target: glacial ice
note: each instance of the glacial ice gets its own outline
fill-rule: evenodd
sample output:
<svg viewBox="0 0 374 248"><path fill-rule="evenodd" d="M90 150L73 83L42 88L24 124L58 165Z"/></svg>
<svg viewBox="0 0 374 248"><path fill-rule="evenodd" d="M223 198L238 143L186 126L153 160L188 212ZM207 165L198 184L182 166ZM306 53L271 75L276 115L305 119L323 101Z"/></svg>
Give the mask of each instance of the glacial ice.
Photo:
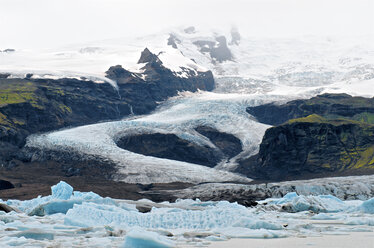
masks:
<svg viewBox="0 0 374 248"><path fill-rule="evenodd" d="M138 227L136 227L131 229L126 235L125 240L123 247L124 248L164 248L175 247L175 243L170 240L154 232L150 232L145 230Z"/></svg>
<svg viewBox="0 0 374 248"><path fill-rule="evenodd" d="M359 208L361 210L366 213L374 214L374 198L371 198L371 199L364 201Z"/></svg>
<svg viewBox="0 0 374 248"><path fill-rule="evenodd" d="M284 211L293 212L311 211L319 213L320 212L338 212L343 211L351 207L341 200L331 195L308 196L298 195L294 192L291 192L286 194L283 198L279 199L269 199L265 201L269 204L280 205Z"/></svg>
<svg viewBox="0 0 374 248"><path fill-rule="evenodd" d="M243 184L213 183L208 183L195 186L181 190L177 190L173 192L174 196L178 198L194 198L192 197L205 198L210 196L208 195L218 195L228 191L234 194L239 192L244 195L249 195L254 193L261 197L266 198L272 197L275 198L281 198L290 192L294 192L298 195L308 196L312 195L316 196L321 195L332 195L342 200L367 200L373 197L374 193L374 175L368 175L366 176L360 176L338 177L303 180L287 181L264 184L255 184L247 185Z"/></svg>
<svg viewBox="0 0 374 248"><path fill-rule="evenodd" d="M248 104L255 104L266 101L267 98L261 97L250 98L236 94L229 95L204 92L194 93L185 93L170 99L151 115L118 121L95 124L39 135L29 136L26 146L48 151L49 150L76 151L83 155L91 155L103 157L117 165L118 172L115 179L131 183L180 182L190 182L197 183L211 181L217 182L230 181L247 182L251 179L218 169L229 169L235 167L235 160L240 157L247 157L256 153L265 131L269 126L257 122L250 118L245 109ZM219 131L229 133L239 138L243 146L243 152L236 157L226 163L219 164L216 168L209 168L204 166L183 162L141 155L119 148L114 141L123 136L157 132L164 133L171 133L196 144L215 148L214 144L194 130L199 126L209 126L215 128Z"/></svg>
<svg viewBox="0 0 374 248"><path fill-rule="evenodd" d="M43 240L44 239L53 240L54 238L54 234L52 233L44 232L44 230L36 229L28 229L27 231L23 231L16 234L15 236L18 237L23 237L27 239Z"/></svg>
<svg viewBox="0 0 374 248"><path fill-rule="evenodd" d="M40 196L36 198L29 200L22 201L16 200L10 200L3 202L17 209L30 215L36 215L41 216L59 213L65 214L69 209L73 208L74 204L81 204L84 202L95 202L101 204L115 204L119 205L123 208L129 210L133 210L136 208L131 205L125 203L117 204L113 199L109 198L103 198L96 194L92 192L85 192L73 191L73 189L70 185L63 181L51 187L51 195L43 197Z"/></svg>
<svg viewBox="0 0 374 248"><path fill-rule="evenodd" d="M0 246L23 245L42 246L62 244L62 246L90 246L100 244L104 246L129 247L174 247L190 240L224 240L228 238L277 238L301 235L315 235L325 232L332 234L354 231L374 231L374 216L372 212L373 198L366 201L357 200L353 201L343 201L331 195L305 196L292 192L281 198L272 198L261 201L256 207L248 208L238 204L222 201L179 200L174 203L162 202L162 208L154 206L150 212L142 213L137 210L135 205L124 201L108 198L104 198L92 192L83 192L75 191L64 181L52 187L52 195L25 201L11 200L5 201L8 205L20 209L23 213L12 212L8 213L0 212ZM36 209L43 209L43 217L29 215ZM282 206L287 206L293 211L285 212ZM334 226L334 222L338 221L344 225ZM64 199L55 198L56 194ZM147 204L154 204L148 200Z"/></svg>
<svg viewBox="0 0 374 248"><path fill-rule="evenodd" d="M70 186L70 185L63 181L60 181L59 183L51 187L52 193L52 197L58 199L65 200L69 199L72 195L73 191L73 187Z"/></svg>
<svg viewBox="0 0 374 248"><path fill-rule="evenodd" d="M117 165L118 173L115 180L138 183L172 182L176 181L197 183L205 182L238 181L250 181L235 174L221 171L231 171L237 167L237 159L249 157L257 152L264 133L269 126L257 122L246 113L245 107L272 102L277 102L309 97L326 92L344 92L355 95L374 96L372 88L374 77L373 66L372 43L360 40L347 40L305 39L243 39L240 45L228 45L236 60L217 63L212 62L209 54L201 53L193 42L201 39L215 41L216 34L209 32L199 32L187 35L182 30L173 30L173 34L182 42L178 46L178 50L165 45L170 32L138 39L122 41L116 40L99 44L86 44L85 48L74 46L69 51L57 52L58 56L51 56L51 52L39 51L44 57L35 61L36 54L24 51L20 51L14 54L17 59L7 56L0 62L5 69L13 72L19 67L18 62L27 63L36 67L27 72L38 71L55 66L54 71L59 74L69 71L80 71L90 75L96 72L103 73L110 65L121 64L129 70L139 70L139 65L135 64L141 51L146 47L158 54L165 65L180 76L184 76L183 67L204 72L204 67L213 71L216 78L216 88L214 92L183 93L166 101L152 114L120 121L90 125L30 137L26 146L45 150L77 151L84 156L95 155L103 157ZM200 125L211 126L219 131L229 133L239 138L243 146L243 152L229 161L222 161L213 169L189 163L140 155L118 148L114 141L122 136L143 133L152 133L157 132L174 134L197 144L215 148L213 144L193 129ZM88 47L93 47L102 52L82 53ZM66 59L73 59L80 63L66 63ZM281 52L288 56L278 56Z"/></svg>

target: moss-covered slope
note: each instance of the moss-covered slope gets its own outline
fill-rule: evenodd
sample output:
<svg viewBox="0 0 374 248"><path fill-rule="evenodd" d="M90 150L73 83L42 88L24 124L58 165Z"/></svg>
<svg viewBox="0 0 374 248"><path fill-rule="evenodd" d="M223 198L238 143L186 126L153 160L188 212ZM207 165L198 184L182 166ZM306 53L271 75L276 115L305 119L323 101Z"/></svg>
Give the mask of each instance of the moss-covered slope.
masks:
<svg viewBox="0 0 374 248"><path fill-rule="evenodd" d="M312 114L317 114L329 119L342 118L350 119L374 124L374 98L355 97L345 94L323 94L310 99L290 101L285 104L279 105L273 103L247 108L247 112L257 118L259 122L260 122L272 125L279 125L291 119L299 118L308 116Z"/></svg>
<svg viewBox="0 0 374 248"><path fill-rule="evenodd" d="M14 158L18 154L18 149L24 145L26 136L33 133L49 131L73 125L78 125L96 122L100 120L106 120L118 118L130 114L130 107L126 102L121 100L115 89L110 84L97 84L93 82L73 79L49 80L7 79L0 79L0 164L3 164Z"/></svg>
<svg viewBox="0 0 374 248"><path fill-rule="evenodd" d="M374 112L373 99L340 95L327 94L307 100L297 101L270 108L275 111L275 107L282 112L286 109L292 112L282 114L289 116L284 119L285 123L267 130L261 143L259 153L249 159L241 161L238 171L253 177L268 179L277 179L281 180L291 178L320 176L324 174L335 175L343 174L374 173L374 126L372 117ZM302 117L292 119L286 118L297 115L301 115ZM263 108L269 110L269 105ZM306 112L311 115L304 116Z"/></svg>

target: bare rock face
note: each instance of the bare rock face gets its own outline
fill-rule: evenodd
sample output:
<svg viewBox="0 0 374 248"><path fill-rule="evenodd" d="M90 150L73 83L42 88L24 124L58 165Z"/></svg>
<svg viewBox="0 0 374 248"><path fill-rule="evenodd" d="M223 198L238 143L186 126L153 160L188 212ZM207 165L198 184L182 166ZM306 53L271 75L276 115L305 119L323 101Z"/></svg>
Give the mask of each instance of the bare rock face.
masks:
<svg viewBox="0 0 374 248"><path fill-rule="evenodd" d="M159 65L163 64L162 63L159 58L155 54L151 53L149 49L147 48L146 48L142 51L140 59L139 58L138 63L154 63Z"/></svg>
<svg viewBox="0 0 374 248"><path fill-rule="evenodd" d="M7 53L12 53L16 51L15 49L9 48L7 49L6 49L2 51L0 49L0 52Z"/></svg>
<svg viewBox="0 0 374 248"><path fill-rule="evenodd" d="M348 118L360 121L367 121L374 120L374 98L355 97L345 94L322 94L324 95L319 95L310 99L302 100L297 100L291 101L285 104L279 105L273 103L247 108L247 112L257 118L259 122L271 125L279 125L291 119L305 117L312 114L317 114L326 117L337 117Z"/></svg>
<svg viewBox="0 0 374 248"><path fill-rule="evenodd" d="M10 76L12 75L8 73L0 73L0 79L5 79L9 77Z"/></svg>
<svg viewBox="0 0 374 248"><path fill-rule="evenodd" d="M208 53L215 64L217 62L219 63L230 60L234 60L231 52L227 45L227 41L225 36L219 36L217 37L216 38L216 42L203 40L200 40L193 42L197 47L199 47L201 53Z"/></svg>
<svg viewBox="0 0 374 248"><path fill-rule="evenodd" d="M301 176L306 173L315 174L326 172L365 170L374 172L373 168L374 162L374 137L370 134L374 132L374 126L368 126L351 123L338 123L294 122L269 129L266 133L261 144L259 153L253 167L256 174L261 175L265 178L276 179L281 179L290 176Z"/></svg>
<svg viewBox="0 0 374 248"><path fill-rule="evenodd" d="M247 111L255 116L259 121L270 124L284 123L267 130L264 136L257 155L241 162L238 172L258 178L282 180L289 178L299 178L305 175L319 175L324 174L335 175L345 173L344 175L369 174L374 172L374 98L352 97L345 94L325 94L306 100L292 101L283 105L268 104L261 106L248 108Z"/></svg>
<svg viewBox="0 0 374 248"><path fill-rule="evenodd" d="M192 34L196 32L195 27L193 26L191 26L186 28L185 27L184 32L188 34Z"/></svg>
<svg viewBox="0 0 374 248"><path fill-rule="evenodd" d="M177 95L181 91L188 91L195 92L197 89L211 91L214 87L214 80L213 75L210 71L204 72L199 72L185 68L184 71L187 77L179 77L176 73L165 67L160 59L147 48L142 53L138 63L144 64L142 73L134 73L126 70L119 65L111 67L106 73L107 77L116 81L118 85L118 91L122 99L126 100L131 105L134 114L145 114L155 109L158 103L166 99L171 96Z"/></svg>
<svg viewBox="0 0 374 248"><path fill-rule="evenodd" d="M15 211L13 208L5 204L1 203L0 204L0 211L2 211L6 213L8 213L12 211Z"/></svg>
<svg viewBox="0 0 374 248"><path fill-rule="evenodd" d="M237 28L233 27L231 30L231 38L230 45L239 45L241 38L241 36Z"/></svg>
<svg viewBox="0 0 374 248"><path fill-rule="evenodd" d="M173 34L170 34L168 40L167 45L169 45L176 49L179 47L176 45L182 42Z"/></svg>
<svg viewBox="0 0 374 248"><path fill-rule="evenodd" d="M14 188L14 185L10 182L5 180L1 180L0 178L0 190L2 190Z"/></svg>
<svg viewBox="0 0 374 248"><path fill-rule="evenodd" d="M212 143L216 145L216 149L210 147L200 146L189 141L180 138L173 134L163 134L159 133L135 135L136 136L128 136L118 139L117 145L122 148L133 152L151 156L170 159L187 162L213 167L223 159L228 159L236 155L242 151L240 140L230 134L222 133L210 127L199 127L195 129L210 140Z"/></svg>

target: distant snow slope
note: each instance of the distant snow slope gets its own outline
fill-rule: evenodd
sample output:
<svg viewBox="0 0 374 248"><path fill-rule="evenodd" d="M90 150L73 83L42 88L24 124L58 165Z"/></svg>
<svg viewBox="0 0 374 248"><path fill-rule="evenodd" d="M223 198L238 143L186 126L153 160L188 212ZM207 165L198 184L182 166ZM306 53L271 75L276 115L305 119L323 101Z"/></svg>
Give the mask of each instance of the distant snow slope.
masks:
<svg viewBox="0 0 374 248"><path fill-rule="evenodd" d="M243 37L235 42L232 41L232 36L229 32L221 31L210 32L206 31L201 31L197 28L192 32L186 32L182 29L171 29L162 33L137 38L127 37L81 44L74 44L64 47L35 50L25 50L21 48L11 53L0 53L0 71L20 74L30 72L37 74L48 74L60 76L79 76L104 78L106 71L110 66L120 64L127 69L136 71L140 68L136 63L142 50L147 47L154 53L159 55L165 66L176 72L182 72L184 67L199 71L212 70L216 77L237 77L256 82L260 81L276 85L299 86L323 86L338 82L353 84L357 82L374 78L374 37L369 36L361 37L301 37L272 39L268 38ZM215 50L224 42L219 37L226 36L226 43L223 49L227 48L232 58L219 62L213 56L224 52ZM247 84L229 89L223 85L219 88L235 92L246 92ZM176 50L169 41L171 36L173 40Z"/></svg>
<svg viewBox="0 0 374 248"><path fill-rule="evenodd" d="M38 51L30 51L20 50L13 53L0 54L0 71L19 73L31 72L61 76L82 76L104 80L104 73L110 66L118 64L131 71L141 72L141 66L137 62L140 52L146 47L159 56L165 66L174 71L176 76L185 77L184 68L200 71L212 70L216 78L216 88L213 92L183 93L163 103L160 108L150 115L121 121L85 126L29 138L27 146L48 149L72 149L87 154L97 154L113 160L118 166L120 173L117 180L148 183L153 182L188 181L194 182L222 180L222 174L228 179L243 179L234 175L192 164L140 155L118 148L114 141L117 137L138 133L172 133L190 141L212 147L214 145L195 131L195 127L201 125L211 126L222 132L230 133L239 138L243 146L243 152L230 161L217 164L216 169L233 170L236 165L236 159L250 156L256 153L264 133L269 126L258 123L244 111L246 107L277 101L285 101L301 98L306 98L327 92L344 93L374 97L374 43L372 37L354 38L325 38L309 37L289 39L272 39L244 38L233 42L230 34L215 32L186 31L175 29L164 33L138 38L124 38L74 45L63 48Z"/></svg>

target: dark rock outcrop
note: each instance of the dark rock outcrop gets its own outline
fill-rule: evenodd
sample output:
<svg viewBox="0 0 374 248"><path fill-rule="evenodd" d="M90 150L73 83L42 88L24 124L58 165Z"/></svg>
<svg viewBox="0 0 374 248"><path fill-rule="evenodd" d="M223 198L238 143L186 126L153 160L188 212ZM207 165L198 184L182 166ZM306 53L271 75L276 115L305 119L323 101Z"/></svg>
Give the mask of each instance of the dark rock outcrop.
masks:
<svg viewBox="0 0 374 248"><path fill-rule="evenodd" d="M1 203L0 204L0 211L2 211L6 213L8 213L12 211L15 211L13 208L5 204Z"/></svg>
<svg viewBox="0 0 374 248"><path fill-rule="evenodd" d="M184 29L184 31L185 33L190 34L197 32L196 31L194 26L191 26Z"/></svg>
<svg viewBox="0 0 374 248"><path fill-rule="evenodd" d="M218 132L217 130L207 126L201 126L194 129L198 132L209 139L215 146L221 150L225 157L226 157L230 158L235 156L241 152L242 151L242 147L241 142L239 139L232 135L227 133Z"/></svg>
<svg viewBox="0 0 374 248"><path fill-rule="evenodd" d="M167 45L169 45L176 49L178 48L177 44L178 42L178 44L182 42L173 34L170 34L168 40Z"/></svg>
<svg viewBox="0 0 374 248"><path fill-rule="evenodd" d="M155 54L151 53L149 49L147 48L146 48L142 51L140 59L139 58L138 63L154 63L158 65L161 65L162 63L160 59Z"/></svg>
<svg viewBox="0 0 374 248"><path fill-rule="evenodd" d="M225 36L219 36L217 37L216 38L216 42L203 40L199 40L192 43L199 47L201 53L208 53L210 56L213 62L219 62L219 63L230 60L234 60L231 52L227 45L227 42Z"/></svg>
<svg viewBox="0 0 374 248"><path fill-rule="evenodd" d="M261 143L259 153L255 156L241 162L239 167L238 172L258 178L266 179L281 180L292 178L301 177L305 174L318 174L330 172L355 171L361 171L374 172L374 125L355 121L340 119L326 119L317 115L311 115L305 118L294 119L285 124L268 129L265 134Z"/></svg>
<svg viewBox="0 0 374 248"><path fill-rule="evenodd" d="M126 102L121 100L116 90L110 84L99 84L92 82L73 79L63 79L57 80L41 79L37 80L25 79L0 79L0 156L0 161L7 157L5 153L11 154L16 147L22 147L25 143L25 138L32 133L43 132L74 125L79 125L93 123L103 120L117 119L130 114L130 106Z"/></svg>
<svg viewBox="0 0 374 248"><path fill-rule="evenodd" d="M8 73L0 73L0 79L5 79L9 77L10 76L12 75Z"/></svg>
<svg viewBox="0 0 374 248"><path fill-rule="evenodd" d="M118 139L117 145L122 148L133 152L151 156L170 159L187 162L213 167L219 162L224 159L228 159L236 155L242 151L240 140L230 134L218 132L217 130L209 127L199 127L195 129L210 140L212 143L216 145L217 149L212 148L210 147L200 146L187 140L182 139L174 134L163 134L159 133L135 135L136 136L128 136Z"/></svg>
<svg viewBox="0 0 374 248"><path fill-rule="evenodd" d="M212 167L216 165L222 158L220 151L214 151L212 148L199 146L191 142L184 140L173 134L167 134L155 133L153 134L147 134L125 137L122 138L117 141L117 145L122 148L133 152L156 157L188 162Z"/></svg>
<svg viewBox="0 0 374 248"><path fill-rule="evenodd" d="M211 91L214 87L214 79L211 71L203 72L198 72L184 67L184 72L188 77L181 77L176 73L165 67L160 59L148 49L146 48L142 53L138 63L145 63L143 69L143 73L133 73L126 70L119 65L111 67L106 73L107 77L114 80L118 83L119 93L124 100L131 105L134 114L145 114L155 109L158 103L168 98L177 94L181 91L188 91L195 92L197 89Z"/></svg>
<svg viewBox="0 0 374 248"><path fill-rule="evenodd" d="M10 182L5 180L1 180L0 178L0 190L10 189L16 187Z"/></svg>
<svg viewBox="0 0 374 248"><path fill-rule="evenodd" d="M329 174L330 176L335 175L367 174L374 172L374 98L355 97L345 94L324 94L305 100L295 100L282 105L270 104L247 108L247 112L254 116L261 122L273 125L282 125L271 128L266 131L261 144L259 153L251 158L241 161L237 172L257 178L275 180L281 180L297 178L307 178Z"/></svg>
<svg viewBox="0 0 374 248"><path fill-rule="evenodd" d="M9 48L7 49L6 49L2 51L0 51L1 52L8 53L12 53L16 51L15 49Z"/></svg>
<svg viewBox="0 0 374 248"><path fill-rule="evenodd" d="M305 117L312 114L317 114L326 117L333 117L331 118L341 117L370 123L374 123L374 98L355 97L345 94L324 94L305 100L295 100L282 105L270 104L262 105L254 107L248 107L247 112L257 118L258 121L266 124L277 125L284 123L291 119Z"/></svg>
<svg viewBox="0 0 374 248"><path fill-rule="evenodd" d="M22 162L25 163L32 163L49 164L58 163L58 167L59 173L63 174L64 177L80 176L84 176L99 177L107 180L111 180L117 169L115 163L109 160L99 156L95 155L81 154L81 153L69 150L42 150L35 148L24 147L21 154L23 155ZM56 168L57 171L57 165Z"/></svg>
<svg viewBox="0 0 374 248"><path fill-rule="evenodd" d="M231 30L231 38L230 45L239 45L241 38L241 36L237 28L233 27Z"/></svg>

